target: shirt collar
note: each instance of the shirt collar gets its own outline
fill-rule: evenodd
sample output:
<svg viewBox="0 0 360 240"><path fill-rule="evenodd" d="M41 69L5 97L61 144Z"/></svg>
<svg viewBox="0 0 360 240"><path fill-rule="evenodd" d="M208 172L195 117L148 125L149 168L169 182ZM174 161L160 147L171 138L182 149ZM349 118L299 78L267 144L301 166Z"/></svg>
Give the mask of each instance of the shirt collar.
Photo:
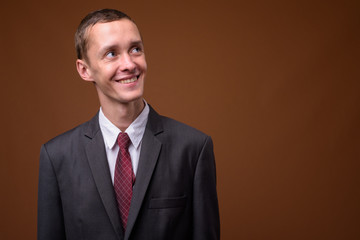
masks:
<svg viewBox="0 0 360 240"><path fill-rule="evenodd" d="M144 99L145 106L143 110L139 115L130 125L125 131L129 136L131 142L136 149L139 147L143 136L148 118L149 111L149 107L146 101ZM115 146L118 134L122 131L114 125L104 114L100 106L99 115L99 123L101 131L103 135L105 146L109 149L111 149Z"/></svg>

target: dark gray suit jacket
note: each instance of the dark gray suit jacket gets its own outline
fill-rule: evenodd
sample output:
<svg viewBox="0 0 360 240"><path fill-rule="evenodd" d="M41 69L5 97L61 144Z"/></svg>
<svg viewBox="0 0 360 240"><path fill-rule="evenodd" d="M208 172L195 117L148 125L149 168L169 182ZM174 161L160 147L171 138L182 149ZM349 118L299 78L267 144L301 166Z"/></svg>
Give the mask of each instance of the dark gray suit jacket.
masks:
<svg viewBox="0 0 360 240"><path fill-rule="evenodd" d="M126 231L123 233L105 151L103 138L98 121L98 114L91 120L51 140L42 146L40 158L38 204L38 240L120 240L124 239L141 240L187 240L191 239L202 240L219 239L219 217L216 187L216 175L212 141L210 137L186 125L159 115L151 107L145 132L143 137L138 169L136 177Z"/></svg>

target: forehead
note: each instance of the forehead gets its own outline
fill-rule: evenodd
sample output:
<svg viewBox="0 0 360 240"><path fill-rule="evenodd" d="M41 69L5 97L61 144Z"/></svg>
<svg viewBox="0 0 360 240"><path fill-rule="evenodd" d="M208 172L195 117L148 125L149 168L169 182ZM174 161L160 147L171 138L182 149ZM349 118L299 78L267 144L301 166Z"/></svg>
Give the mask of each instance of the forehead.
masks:
<svg viewBox="0 0 360 240"><path fill-rule="evenodd" d="M88 29L87 36L89 47L93 45L100 45L105 44L116 41L121 44L124 44L128 42L141 41L141 36L137 27L131 20L124 19L114 21L102 23L103 22L97 23Z"/></svg>

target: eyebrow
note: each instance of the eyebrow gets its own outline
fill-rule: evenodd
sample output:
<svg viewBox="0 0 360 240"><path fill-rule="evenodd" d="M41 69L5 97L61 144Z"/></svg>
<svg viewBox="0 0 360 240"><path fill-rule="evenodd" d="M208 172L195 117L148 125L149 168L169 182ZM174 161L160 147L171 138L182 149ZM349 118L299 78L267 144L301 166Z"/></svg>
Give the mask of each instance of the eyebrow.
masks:
<svg viewBox="0 0 360 240"><path fill-rule="evenodd" d="M141 40L137 40L139 41L132 41L130 45L143 45L143 41Z"/></svg>

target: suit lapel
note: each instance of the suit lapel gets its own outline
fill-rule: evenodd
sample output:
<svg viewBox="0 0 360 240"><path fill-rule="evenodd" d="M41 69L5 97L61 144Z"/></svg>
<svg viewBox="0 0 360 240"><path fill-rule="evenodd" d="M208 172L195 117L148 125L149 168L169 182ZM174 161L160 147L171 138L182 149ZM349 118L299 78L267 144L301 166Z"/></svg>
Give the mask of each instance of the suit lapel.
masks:
<svg viewBox="0 0 360 240"><path fill-rule="evenodd" d="M104 206L112 224L119 238L122 239L123 233L121 226L115 195L112 183L106 155L105 147L102 135L100 129L98 121L98 114L92 120L90 120L89 125L85 133L85 137L89 139L88 140L85 149L87 157L96 185Z"/></svg>
<svg viewBox="0 0 360 240"><path fill-rule="evenodd" d="M127 240L129 237L134 225L139 212L146 192L154 170L158 157L160 153L162 143L158 139L156 135L162 132L161 118L150 106L150 110L147 124L142 141L141 152L140 154L138 170L136 176L136 181L133 190L133 194L130 207L128 219L127 226L124 239Z"/></svg>

